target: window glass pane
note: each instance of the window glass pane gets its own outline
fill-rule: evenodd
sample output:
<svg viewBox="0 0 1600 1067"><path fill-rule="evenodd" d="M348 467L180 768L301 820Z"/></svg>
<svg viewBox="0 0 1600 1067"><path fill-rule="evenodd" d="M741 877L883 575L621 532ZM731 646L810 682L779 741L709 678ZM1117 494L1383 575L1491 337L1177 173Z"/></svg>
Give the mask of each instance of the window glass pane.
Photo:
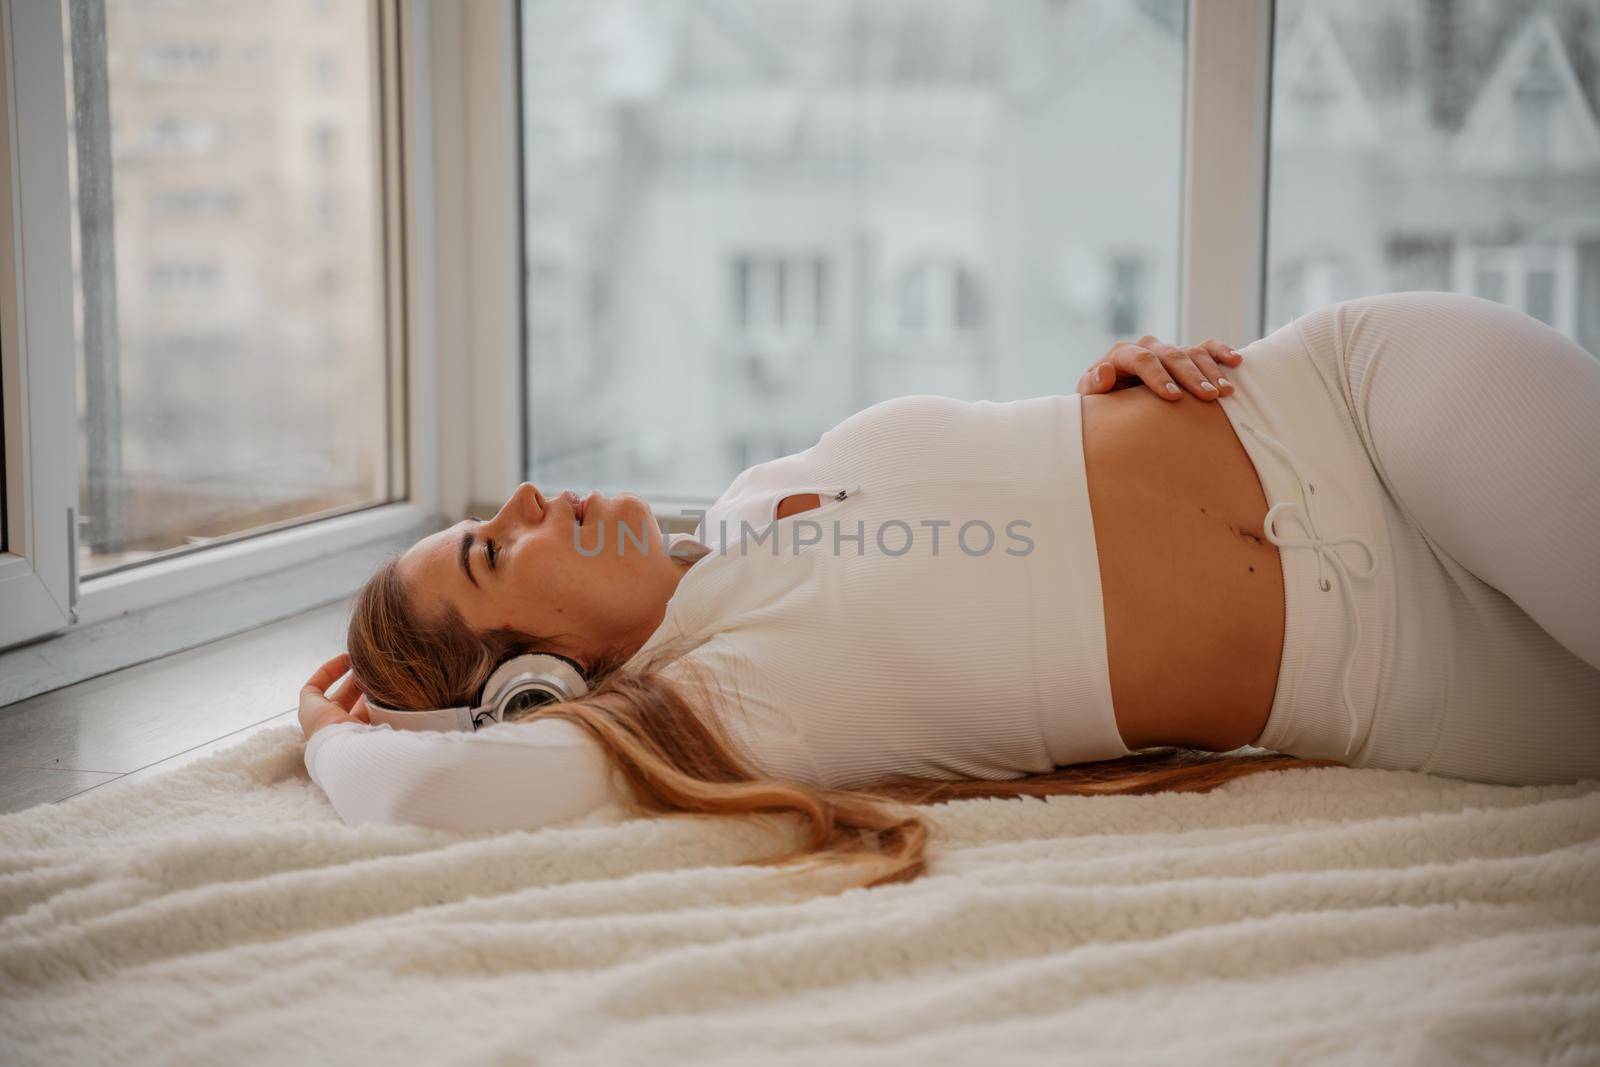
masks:
<svg viewBox="0 0 1600 1067"><path fill-rule="evenodd" d="M1476 295L1502 303L1505 299L1504 273L1497 270L1486 270L1480 269L1476 275L1475 291Z"/></svg>
<svg viewBox="0 0 1600 1067"><path fill-rule="evenodd" d="M1268 216L1267 331L1325 303L1377 292L1429 289L1472 293L1523 309L1600 354L1600 6L1600 0L1529 0L1515 4L1465 0L1395 3L1391 0L1281 0L1276 4Z"/></svg>
<svg viewBox="0 0 1600 1067"><path fill-rule="evenodd" d="M384 291L377 42L370 0L280 0L270 3L150 2L146 0L64 0L69 60L80 437L80 574L91 574L190 547L385 501L403 493L400 471L390 471Z"/></svg>
<svg viewBox="0 0 1600 1067"><path fill-rule="evenodd" d="M1525 288L1524 310L1530 315L1548 323L1554 319L1555 297L1558 282L1555 271L1550 270L1530 271L1525 278Z"/></svg>
<svg viewBox="0 0 1600 1067"><path fill-rule="evenodd" d="M1113 4L1020 0L741 0L735 3L522 0L530 477L544 488L630 490L661 499L712 499L746 466L810 446L830 426L875 401L914 392L999 400L1072 391L1080 375L1116 339L1148 332L1171 338L1175 326L1186 0L1135 0Z"/></svg>

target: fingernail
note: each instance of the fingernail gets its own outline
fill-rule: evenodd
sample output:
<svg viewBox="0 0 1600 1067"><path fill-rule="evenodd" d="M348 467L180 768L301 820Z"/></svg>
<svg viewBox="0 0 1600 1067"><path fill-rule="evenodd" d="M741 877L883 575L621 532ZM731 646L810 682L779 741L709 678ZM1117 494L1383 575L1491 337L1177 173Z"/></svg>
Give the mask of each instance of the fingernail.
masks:
<svg viewBox="0 0 1600 1067"><path fill-rule="evenodd" d="M1201 386L1204 389L1213 392L1218 392L1217 387L1208 381L1202 381Z"/></svg>
<svg viewBox="0 0 1600 1067"><path fill-rule="evenodd" d="M1180 388L1174 383L1168 382L1165 387L1169 393L1176 394L1180 392Z"/></svg>
<svg viewBox="0 0 1600 1067"><path fill-rule="evenodd" d="M1231 387L1231 383L1224 377L1219 376L1218 381L1218 385L1225 387Z"/></svg>

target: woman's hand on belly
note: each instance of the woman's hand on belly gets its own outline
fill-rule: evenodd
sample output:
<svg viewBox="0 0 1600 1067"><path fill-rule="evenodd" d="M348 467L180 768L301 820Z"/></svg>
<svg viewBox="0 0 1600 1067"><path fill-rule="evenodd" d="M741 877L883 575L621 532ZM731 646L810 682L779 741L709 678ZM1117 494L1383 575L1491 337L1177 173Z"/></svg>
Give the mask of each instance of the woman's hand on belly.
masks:
<svg viewBox="0 0 1600 1067"><path fill-rule="evenodd" d="M1211 400L1231 393L1233 388L1218 365L1238 366L1244 357L1225 343L1210 339L1200 344L1182 347L1165 344L1150 334L1133 343L1125 341L1114 343L1104 359L1090 367L1080 380L1077 392L1083 395L1106 393L1142 383L1163 399L1175 401L1181 399L1184 388L1200 399Z"/></svg>

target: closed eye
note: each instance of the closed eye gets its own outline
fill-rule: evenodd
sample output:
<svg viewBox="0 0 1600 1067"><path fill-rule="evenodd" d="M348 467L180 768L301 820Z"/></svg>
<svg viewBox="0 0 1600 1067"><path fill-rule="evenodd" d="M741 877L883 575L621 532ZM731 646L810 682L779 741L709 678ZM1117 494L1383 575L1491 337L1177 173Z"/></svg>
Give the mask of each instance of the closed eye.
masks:
<svg viewBox="0 0 1600 1067"><path fill-rule="evenodd" d="M495 566L498 556L498 548L492 540L488 538L484 538L485 555L490 570L496 570ZM482 525L485 520L476 516L468 516L468 520Z"/></svg>

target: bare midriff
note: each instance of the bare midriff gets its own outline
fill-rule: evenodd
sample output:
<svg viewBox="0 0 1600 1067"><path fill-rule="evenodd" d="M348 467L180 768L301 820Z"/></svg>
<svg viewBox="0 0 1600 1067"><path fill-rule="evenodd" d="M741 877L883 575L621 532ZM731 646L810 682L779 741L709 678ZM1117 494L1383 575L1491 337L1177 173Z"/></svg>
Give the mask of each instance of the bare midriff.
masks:
<svg viewBox="0 0 1600 1067"><path fill-rule="evenodd" d="M1103 597L1111 692L1119 732L1130 750L1169 744L1221 752L1255 742L1263 732L1275 695L1283 642L1285 601L1279 550L1266 539L1262 523L1268 507L1258 475L1220 404L1187 396L1171 403L1140 387L1081 397L1083 445Z"/></svg>

